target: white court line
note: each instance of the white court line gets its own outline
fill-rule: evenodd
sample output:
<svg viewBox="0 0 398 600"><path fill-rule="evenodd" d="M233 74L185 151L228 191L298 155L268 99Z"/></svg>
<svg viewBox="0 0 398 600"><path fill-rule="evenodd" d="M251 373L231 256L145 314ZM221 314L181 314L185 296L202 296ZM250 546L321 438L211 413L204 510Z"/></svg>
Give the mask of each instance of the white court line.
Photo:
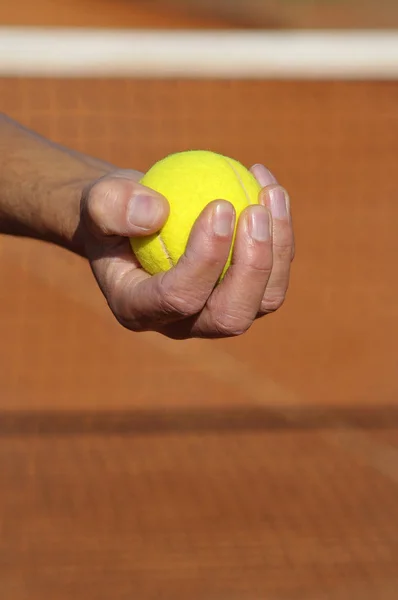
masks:
<svg viewBox="0 0 398 600"><path fill-rule="evenodd" d="M222 31L102 30L77 28L0 27L0 76L97 77L193 77L276 79L361 79L398 80L398 30L388 31Z"/></svg>

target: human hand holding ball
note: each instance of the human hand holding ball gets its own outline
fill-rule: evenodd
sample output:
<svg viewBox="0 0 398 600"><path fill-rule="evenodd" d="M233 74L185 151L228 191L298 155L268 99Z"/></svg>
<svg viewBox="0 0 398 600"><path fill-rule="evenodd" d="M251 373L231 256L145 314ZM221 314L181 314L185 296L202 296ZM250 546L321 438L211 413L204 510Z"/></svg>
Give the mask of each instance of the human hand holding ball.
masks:
<svg viewBox="0 0 398 600"><path fill-rule="evenodd" d="M234 159L206 151L191 151L171 155L158 162L144 175L131 171L117 171L88 186L82 202L82 216L91 233L87 246L87 253L97 280L119 322L133 331L157 331L174 339L231 337L244 333L258 317L276 310L282 305L288 288L291 262L294 256L294 241L288 194L263 165L256 165L249 170Z"/></svg>

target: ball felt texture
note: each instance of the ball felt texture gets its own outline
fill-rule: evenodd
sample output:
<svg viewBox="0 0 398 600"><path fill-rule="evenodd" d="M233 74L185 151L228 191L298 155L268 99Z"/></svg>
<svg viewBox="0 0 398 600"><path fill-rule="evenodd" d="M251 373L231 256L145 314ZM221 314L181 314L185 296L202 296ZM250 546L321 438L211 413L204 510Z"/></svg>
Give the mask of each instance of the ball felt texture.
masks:
<svg viewBox="0 0 398 600"><path fill-rule="evenodd" d="M249 205L258 203L261 188L255 177L238 161L210 151L194 150L169 155L152 166L139 183L160 193L169 201L170 212L166 222L159 232L150 236L131 238L130 242L133 250L142 267L151 275L166 271L175 266L185 250L193 225L207 204L215 200L227 200L234 206L236 213L236 222L243 209ZM224 271L223 276L230 263L233 244Z"/></svg>

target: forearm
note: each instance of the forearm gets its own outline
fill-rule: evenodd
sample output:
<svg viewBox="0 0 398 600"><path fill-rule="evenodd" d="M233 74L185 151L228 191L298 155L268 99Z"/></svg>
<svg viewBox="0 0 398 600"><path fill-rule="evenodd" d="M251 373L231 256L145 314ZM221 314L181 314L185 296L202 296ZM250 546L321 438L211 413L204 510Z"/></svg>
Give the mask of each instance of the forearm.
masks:
<svg viewBox="0 0 398 600"><path fill-rule="evenodd" d="M36 238L55 243L78 253L84 253L77 233L79 224L81 192L87 184L113 170L112 166L104 162L73 151L51 142L22 126L4 115L0 114L0 233Z"/></svg>

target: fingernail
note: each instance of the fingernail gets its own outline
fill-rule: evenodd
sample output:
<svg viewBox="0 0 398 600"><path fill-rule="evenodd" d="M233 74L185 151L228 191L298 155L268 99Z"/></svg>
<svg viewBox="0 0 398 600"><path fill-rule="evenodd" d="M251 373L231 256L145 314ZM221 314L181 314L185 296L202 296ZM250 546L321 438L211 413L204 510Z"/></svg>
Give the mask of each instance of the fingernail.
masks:
<svg viewBox="0 0 398 600"><path fill-rule="evenodd" d="M283 188L279 186L268 191L269 203L270 208L273 218L280 219L285 219L288 215L288 201L287 196Z"/></svg>
<svg viewBox="0 0 398 600"><path fill-rule="evenodd" d="M269 240L271 235L270 222L268 210L260 205L251 207L250 211L249 228L249 232L251 236L255 241L264 242Z"/></svg>
<svg viewBox="0 0 398 600"><path fill-rule="evenodd" d="M212 222L214 233L219 236L224 237L229 236L232 232L234 216L234 212L232 207L229 203L225 202L219 202L215 207L213 213L213 217Z"/></svg>
<svg viewBox="0 0 398 600"><path fill-rule="evenodd" d="M257 180L261 187L265 187L272 184L276 184L277 182L276 178L272 174L263 164L257 164L252 167L252 171Z"/></svg>
<svg viewBox="0 0 398 600"><path fill-rule="evenodd" d="M133 225L143 229L150 229L158 218L161 211L160 203L158 199L152 196L140 195L135 195L130 201L128 208L128 220Z"/></svg>

